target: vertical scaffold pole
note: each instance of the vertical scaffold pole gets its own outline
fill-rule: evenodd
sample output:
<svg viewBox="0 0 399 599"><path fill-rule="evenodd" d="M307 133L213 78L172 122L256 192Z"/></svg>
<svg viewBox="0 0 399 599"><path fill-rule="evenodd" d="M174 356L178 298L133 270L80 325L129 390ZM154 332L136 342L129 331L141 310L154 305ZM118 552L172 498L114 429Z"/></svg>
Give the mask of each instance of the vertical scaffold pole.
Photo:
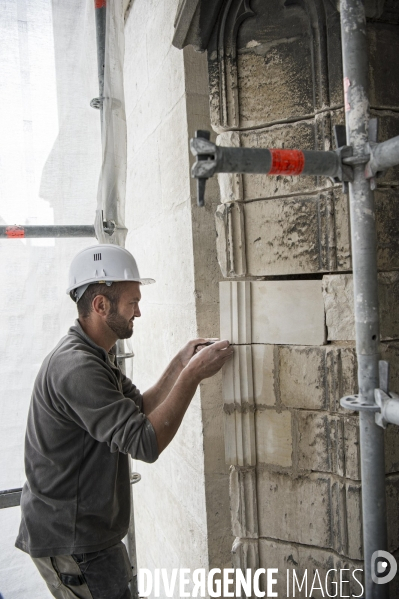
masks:
<svg viewBox="0 0 399 599"><path fill-rule="evenodd" d="M99 106L101 118L101 127L103 127L103 107L104 85L105 52L106 40L106 0L95 0L96 37L97 47L98 78L99 84Z"/></svg>
<svg viewBox="0 0 399 599"><path fill-rule="evenodd" d="M95 10L97 51L99 94L98 103L92 104L92 106L100 109L101 126L102 134L102 143L104 143L104 130L103 107L104 90L105 56L106 44L107 0L94 0ZM133 495L132 486L130 486L130 504L131 512L128 533L126 538L129 557L133 570L133 578L130 584L130 590L132 599L138 599L137 574L137 562L135 536L134 513ZM124 354L124 344L123 340L118 340L117 345L118 353ZM124 374L126 369L123 359L119 359L118 364ZM129 477L131 480L131 460L129 455ZM116 213L116 206L111 205L111 214Z"/></svg>
<svg viewBox="0 0 399 599"><path fill-rule="evenodd" d="M379 387L378 363L379 359L379 315L377 277L377 253L374 196L365 177L364 162L354 166L354 182L349 184L352 254L353 263L354 297L359 394L367 404L374 404L374 389ZM375 424L374 413L360 412L360 435L364 561L366 599L388 599L387 585L374 583L371 577L371 557L375 551L387 549L384 443L383 429ZM368 54L364 0L341 0L340 4L347 143L352 146L354 156L364 156L367 152L369 112L368 87Z"/></svg>

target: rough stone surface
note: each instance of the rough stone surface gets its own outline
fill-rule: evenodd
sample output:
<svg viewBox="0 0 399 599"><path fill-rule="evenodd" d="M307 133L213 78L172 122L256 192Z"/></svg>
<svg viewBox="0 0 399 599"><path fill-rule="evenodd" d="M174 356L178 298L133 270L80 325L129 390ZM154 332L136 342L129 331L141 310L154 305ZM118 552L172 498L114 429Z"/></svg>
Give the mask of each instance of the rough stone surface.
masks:
<svg viewBox="0 0 399 599"><path fill-rule="evenodd" d="M230 474L230 487L231 507L232 529L233 533L236 537L258 539L258 514L257 510L256 477L256 472L255 468L248 468L244 469L232 467Z"/></svg>
<svg viewBox="0 0 399 599"><path fill-rule="evenodd" d="M327 275L323 277L323 293L326 315L326 321L328 332L328 339L333 341L340 340L355 340L355 334L353 300L353 276L348 274L340 275ZM381 340L399 339L399 273L394 271L379 273L378 278L378 290L380 309L380 336Z"/></svg>
<svg viewBox="0 0 399 599"><path fill-rule="evenodd" d="M263 567L276 567L279 571L277 575L278 584L275 588L288 597L296 597L300 599L304 599L311 596L317 599L328 597L327 592L333 597L338 591L340 597L360 595L362 589L351 573L356 569L362 569L363 564L357 561L341 558L330 551L323 549L310 548L295 544L260 538L259 543L260 561ZM319 586L316 574L316 569L321 579L323 591L314 590L310 596L312 583L316 576L315 586ZM349 580L349 583L343 583L341 587L339 571L347 567L349 572L343 572L342 580ZM300 585L304 578L306 570L307 574L302 591L299 591L298 580ZM362 572L355 572L356 578L362 582ZM289 573L289 596L287 592L287 569ZM293 589L295 583L295 596Z"/></svg>
<svg viewBox="0 0 399 599"><path fill-rule="evenodd" d="M308 477L300 477L294 480L291 476L262 469L258 470L258 499L259 531L260 537L268 537L322 547L332 547L331 510L331 483L328 476L312 475Z"/></svg>
<svg viewBox="0 0 399 599"><path fill-rule="evenodd" d="M298 468L302 470L324 472L336 472L342 475L344 467L343 427L341 423L341 419L337 416L332 416L323 413L304 411L298 411L296 414L297 438L298 462Z"/></svg>

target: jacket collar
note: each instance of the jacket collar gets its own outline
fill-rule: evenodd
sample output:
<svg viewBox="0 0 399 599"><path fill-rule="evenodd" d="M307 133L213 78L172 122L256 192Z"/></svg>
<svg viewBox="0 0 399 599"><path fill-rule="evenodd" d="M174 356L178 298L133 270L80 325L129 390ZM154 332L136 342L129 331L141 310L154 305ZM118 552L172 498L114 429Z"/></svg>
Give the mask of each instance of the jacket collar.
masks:
<svg viewBox="0 0 399 599"><path fill-rule="evenodd" d="M113 346L108 354L104 348L98 345L86 334L81 325L78 319L76 319L74 325L70 327L68 333L74 335L78 336L89 345L101 353L105 360L108 360L109 354L114 355L116 346Z"/></svg>

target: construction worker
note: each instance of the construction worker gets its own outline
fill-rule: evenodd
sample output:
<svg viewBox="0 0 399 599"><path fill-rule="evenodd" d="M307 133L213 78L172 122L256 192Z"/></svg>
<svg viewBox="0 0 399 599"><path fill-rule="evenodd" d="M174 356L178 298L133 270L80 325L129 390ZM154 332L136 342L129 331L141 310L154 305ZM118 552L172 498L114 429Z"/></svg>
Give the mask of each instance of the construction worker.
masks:
<svg viewBox="0 0 399 599"><path fill-rule="evenodd" d="M77 304L79 318L44 361L35 381L28 418L25 446L26 481L21 496L22 519L16 546L31 555L53 596L61 599L126 599L131 596L128 586L132 573L125 546L121 541L128 531L130 512L130 486L128 456L147 462L154 462L175 436L200 381L217 373L234 352L226 340L207 345L208 339L195 339L187 343L173 359L157 383L142 394L116 365L115 342L132 336L135 317L140 317L141 286L155 281L141 278L134 258L127 250L115 245L98 245L81 251L72 261L67 292Z"/></svg>

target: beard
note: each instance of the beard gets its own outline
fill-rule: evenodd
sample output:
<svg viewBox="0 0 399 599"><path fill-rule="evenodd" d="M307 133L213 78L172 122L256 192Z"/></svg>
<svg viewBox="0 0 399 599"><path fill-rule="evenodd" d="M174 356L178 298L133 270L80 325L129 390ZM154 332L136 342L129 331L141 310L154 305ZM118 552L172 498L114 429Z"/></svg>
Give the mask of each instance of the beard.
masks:
<svg viewBox="0 0 399 599"><path fill-rule="evenodd" d="M125 319L122 315L119 314L117 309L112 309L107 317L106 322L110 329L117 335L118 339L127 339L131 337L133 333L133 328L130 324L130 321Z"/></svg>

